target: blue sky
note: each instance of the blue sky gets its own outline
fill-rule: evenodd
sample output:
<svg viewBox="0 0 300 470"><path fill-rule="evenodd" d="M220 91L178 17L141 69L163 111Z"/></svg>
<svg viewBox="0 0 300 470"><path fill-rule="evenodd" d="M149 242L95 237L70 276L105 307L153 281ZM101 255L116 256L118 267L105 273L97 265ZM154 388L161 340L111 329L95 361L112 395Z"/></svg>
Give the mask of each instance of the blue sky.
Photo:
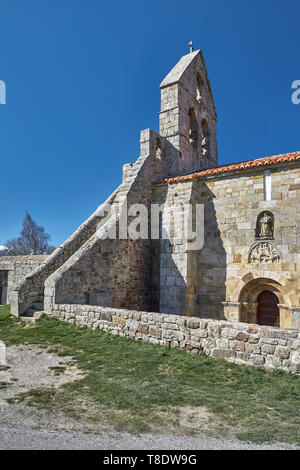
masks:
<svg viewBox="0 0 300 470"><path fill-rule="evenodd" d="M223 164L298 150L300 150L300 106L291 103L291 83L300 78L299 33L300 4L298 0L201 0L184 2L175 0L155 1L49 0L0 0L1 33L0 77L7 85L7 105L0 105L1 205L0 246L9 237L18 236L26 210L51 235L53 244L59 245L92 213L120 183L122 164L135 161L139 154L139 131L149 127L157 131L160 102L159 83L180 58L188 52L188 41L193 40L196 49L203 50L215 100L218 116L219 163Z"/></svg>

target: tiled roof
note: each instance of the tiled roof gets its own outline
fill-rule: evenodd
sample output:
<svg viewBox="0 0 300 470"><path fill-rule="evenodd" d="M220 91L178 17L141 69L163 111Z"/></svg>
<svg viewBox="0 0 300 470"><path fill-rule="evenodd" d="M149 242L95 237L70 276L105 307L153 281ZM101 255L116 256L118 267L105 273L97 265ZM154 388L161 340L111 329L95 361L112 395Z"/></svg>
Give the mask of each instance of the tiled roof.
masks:
<svg viewBox="0 0 300 470"><path fill-rule="evenodd" d="M290 153L267 157L223 166L208 169L180 176L171 177L160 180L154 183L169 182L174 182L187 181L196 179L200 177L216 175L236 171L240 171L246 169L272 165L280 163L291 162L295 161L300 160L300 151Z"/></svg>

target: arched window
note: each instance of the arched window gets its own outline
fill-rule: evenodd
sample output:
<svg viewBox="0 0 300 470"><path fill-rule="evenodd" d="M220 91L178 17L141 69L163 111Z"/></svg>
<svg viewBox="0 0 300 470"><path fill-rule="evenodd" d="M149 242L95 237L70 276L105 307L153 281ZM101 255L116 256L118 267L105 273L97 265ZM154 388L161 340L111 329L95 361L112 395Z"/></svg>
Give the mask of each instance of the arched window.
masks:
<svg viewBox="0 0 300 470"><path fill-rule="evenodd" d="M195 111L192 107L189 112L189 141L193 147L197 146L198 142L198 129L196 116Z"/></svg>
<svg viewBox="0 0 300 470"><path fill-rule="evenodd" d="M210 137L208 125L206 120L204 119L203 119L201 124L202 132L202 139L201 143L202 147L202 154L204 157L208 157L209 156L210 148Z"/></svg>
<svg viewBox="0 0 300 470"><path fill-rule="evenodd" d="M162 156L161 141L158 137L156 140L156 158L160 160L161 160Z"/></svg>
<svg viewBox="0 0 300 470"><path fill-rule="evenodd" d="M196 97L197 101L201 101L203 92L203 87L204 83L202 78L199 72L198 72L196 76L197 88L196 93Z"/></svg>

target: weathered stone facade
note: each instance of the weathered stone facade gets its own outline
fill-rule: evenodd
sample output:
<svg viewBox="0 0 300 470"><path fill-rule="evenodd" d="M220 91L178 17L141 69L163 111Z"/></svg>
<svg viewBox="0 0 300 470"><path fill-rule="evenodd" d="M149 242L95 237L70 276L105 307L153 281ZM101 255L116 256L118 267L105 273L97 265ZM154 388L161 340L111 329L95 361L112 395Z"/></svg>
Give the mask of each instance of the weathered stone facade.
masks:
<svg viewBox="0 0 300 470"><path fill-rule="evenodd" d="M163 315L163 323L168 323L167 315L182 315L182 320L178 324L187 325L188 317L199 317L210 326L212 318L224 323L215 323L217 330L235 329L235 335L247 333L248 324L272 325L287 329L288 338L274 337L265 329L258 329L260 338L252 343L263 352L268 344L274 346L275 358L280 354L280 347L289 347L280 341L292 341L299 334L289 330L300 328L300 151L226 166L218 166L216 130L217 117L209 80L201 51L196 51L184 56L161 83L161 110L159 114L159 134L149 129L141 132L140 155L136 162L124 165L122 183L103 205L62 245L39 266L16 285L10 295L11 311L18 316L24 314L37 299L43 297L45 313L52 314L63 311L74 313L82 305L89 304L94 306L92 310L82 308L77 311L101 313L106 308L151 312L158 312ZM220 353L210 351L226 350L225 356L251 363L277 364L285 370L291 371L297 363L284 363L250 350L255 347L247 341L210 334L205 326L204 340L210 337L211 349L202 345L196 348L215 356ZM159 231L161 236L165 226L169 227L167 237L142 236L133 238L123 233L124 213L130 226L139 212L146 210L151 234L153 204L160 213ZM190 235L182 231L182 218L174 208L202 207L204 215L203 232L204 244L192 250ZM184 348L191 347L197 335L191 332L187 336ZM298 342L292 344L289 356L281 360L295 358ZM192 224L199 229L196 214L192 209ZM133 205L140 205L137 212L129 212ZM106 236L114 230L117 235L115 239ZM64 306L77 304L75 310L69 310ZM227 319L234 326L222 326Z"/></svg>
<svg viewBox="0 0 300 470"><path fill-rule="evenodd" d="M264 290L275 292L278 297L280 306L280 326L287 328L300 328L300 175L300 165L297 161L272 168L272 197L270 201L264 200L264 180L265 168L258 168L234 171L225 175L207 176L183 180L176 178L157 184L154 190L154 200L160 203L164 201L173 206L190 202L192 197L205 207L205 242L202 250L191 252L186 251L185 256L191 260L181 263L183 252L176 249L176 242L171 238L168 247L169 257L161 250L161 311L168 313L184 313L209 318L226 318L231 321L256 322L257 296ZM256 238L257 220L267 211L273 215L274 229L271 238ZM178 285L182 286L181 299L176 299L175 293ZM168 299L174 299L171 304Z"/></svg>

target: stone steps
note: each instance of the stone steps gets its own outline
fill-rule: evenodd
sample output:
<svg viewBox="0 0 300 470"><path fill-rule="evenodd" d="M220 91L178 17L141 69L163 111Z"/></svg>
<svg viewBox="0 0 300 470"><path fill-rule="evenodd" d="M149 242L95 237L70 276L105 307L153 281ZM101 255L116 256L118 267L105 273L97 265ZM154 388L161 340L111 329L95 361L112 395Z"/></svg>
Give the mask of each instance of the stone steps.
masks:
<svg viewBox="0 0 300 470"><path fill-rule="evenodd" d="M35 312L43 311L44 309L44 298L42 297L40 297L36 299L31 305L24 313L25 316L33 316Z"/></svg>
<svg viewBox="0 0 300 470"><path fill-rule="evenodd" d="M28 311L24 314L20 316L20 320L26 322L26 323L35 324L37 319L38 319L46 312L42 311L38 310L39 311L35 311L28 313L27 313ZM28 309L31 310L33 309Z"/></svg>
<svg viewBox="0 0 300 470"><path fill-rule="evenodd" d="M42 311L44 307L44 305L43 301L35 301L37 302L33 302L30 308L32 308L38 311Z"/></svg>
<svg viewBox="0 0 300 470"><path fill-rule="evenodd" d="M36 308L33 306L29 308L28 308L26 312L24 313L28 316L33 316L35 312L39 312L43 311L43 307L41 308Z"/></svg>
<svg viewBox="0 0 300 470"><path fill-rule="evenodd" d="M21 321L23 321L27 323L35 324L37 319L41 317L41 315L45 313L44 310L44 299L43 297L39 297L36 301L35 300L29 308L28 308L24 314L20 316Z"/></svg>

